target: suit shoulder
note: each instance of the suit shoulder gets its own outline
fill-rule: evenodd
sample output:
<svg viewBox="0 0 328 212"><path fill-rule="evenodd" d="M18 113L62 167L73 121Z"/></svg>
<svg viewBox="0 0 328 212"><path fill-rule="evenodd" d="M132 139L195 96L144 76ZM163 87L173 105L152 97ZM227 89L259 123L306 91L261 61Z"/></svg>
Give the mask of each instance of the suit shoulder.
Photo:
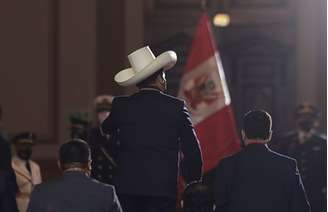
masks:
<svg viewBox="0 0 328 212"><path fill-rule="evenodd" d="M113 103L112 101L113 105L115 102L116 104L122 102L123 102L129 99L129 96L121 95L123 96L115 96L113 99Z"/></svg>
<svg viewBox="0 0 328 212"><path fill-rule="evenodd" d="M241 152L239 152L237 153L228 155L221 160L220 163L221 164L228 164L232 163L239 158L240 158Z"/></svg>
<svg viewBox="0 0 328 212"><path fill-rule="evenodd" d="M286 132L280 134L279 132L277 138L280 139L288 139L293 138L298 136L297 132L295 131L290 131Z"/></svg>
<svg viewBox="0 0 328 212"><path fill-rule="evenodd" d="M162 96L161 94L162 98L164 98L169 102L173 103L174 104L178 104L176 105L182 106L186 103L185 102L183 99L169 95L170 94L162 94Z"/></svg>
<svg viewBox="0 0 328 212"><path fill-rule="evenodd" d="M95 179L91 179L90 177L90 182L96 187L97 187L102 190L106 192L113 193L115 190L114 186L103 183Z"/></svg>
<svg viewBox="0 0 328 212"><path fill-rule="evenodd" d="M284 163L288 163L288 164L292 165L296 164L296 160L295 159L290 157L274 151L272 150L270 150L271 153L273 157L274 158Z"/></svg>
<svg viewBox="0 0 328 212"><path fill-rule="evenodd" d="M51 180L47 182L43 182L39 184L35 185L35 187L33 189L33 194L35 195L37 193L39 194L48 193L49 189L50 191L52 187L56 187L56 182L55 180Z"/></svg>
<svg viewBox="0 0 328 212"><path fill-rule="evenodd" d="M327 139L326 135L318 133L316 133L312 136L316 139L316 141L321 143L322 144L326 144L327 140Z"/></svg>
<svg viewBox="0 0 328 212"><path fill-rule="evenodd" d="M32 166L36 167L40 169L40 167L38 163L32 160L30 160L30 162L31 166Z"/></svg>

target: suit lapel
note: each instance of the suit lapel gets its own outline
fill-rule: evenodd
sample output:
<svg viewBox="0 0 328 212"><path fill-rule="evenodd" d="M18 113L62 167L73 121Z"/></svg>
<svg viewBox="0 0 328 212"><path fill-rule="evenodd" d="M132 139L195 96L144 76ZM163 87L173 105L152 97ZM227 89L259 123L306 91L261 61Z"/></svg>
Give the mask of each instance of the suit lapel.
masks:
<svg viewBox="0 0 328 212"><path fill-rule="evenodd" d="M13 158L12 166L15 172L22 177L30 181L32 181L31 175L30 174L26 168L24 163L25 162L21 160L16 157Z"/></svg>

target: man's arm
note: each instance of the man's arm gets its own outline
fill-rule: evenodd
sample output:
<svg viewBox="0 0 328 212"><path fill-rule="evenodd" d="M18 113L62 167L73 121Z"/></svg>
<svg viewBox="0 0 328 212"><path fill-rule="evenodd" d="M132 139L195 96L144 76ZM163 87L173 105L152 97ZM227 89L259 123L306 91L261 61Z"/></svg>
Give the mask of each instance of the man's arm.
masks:
<svg viewBox="0 0 328 212"><path fill-rule="evenodd" d="M308 201L301 178L297 165L296 161L293 161L293 172L294 172L292 176L293 178L291 184L291 192L290 211L293 212L309 212L311 211L309 202Z"/></svg>
<svg viewBox="0 0 328 212"><path fill-rule="evenodd" d="M116 96L113 100L112 104L112 108L110 114L101 124L99 128L102 135L103 136L111 135L116 129L117 128L116 123L116 116L117 110L116 112L117 102L117 98Z"/></svg>
<svg viewBox="0 0 328 212"><path fill-rule="evenodd" d="M183 154L182 169L183 176L185 180L188 184L194 181L200 181L202 176L202 156L198 140L195 133L191 120L189 113L185 105L184 104L181 113L180 139L181 143L181 149Z"/></svg>
<svg viewBox="0 0 328 212"><path fill-rule="evenodd" d="M112 200L112 204L109 211L107 212L123 212L123 210L122 209L119 201L114 187L112 187L112 193L113 191L112 195L113 199Z"/></svg>

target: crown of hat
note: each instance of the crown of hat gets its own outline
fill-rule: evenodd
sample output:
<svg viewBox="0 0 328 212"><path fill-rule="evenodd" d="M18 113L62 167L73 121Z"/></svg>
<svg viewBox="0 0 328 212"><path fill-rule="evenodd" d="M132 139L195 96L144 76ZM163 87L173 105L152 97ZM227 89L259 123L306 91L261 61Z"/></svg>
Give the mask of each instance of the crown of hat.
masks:
<svg viewBox="0 0 328 212"><path fill-rule="evenodd" d="M143 69L148 65L155 60L156 57L154 55L149 46L147 46L137 50L129 55L128 54L128 59L130 63L133 70L137 72L142 70Z"/></svg>

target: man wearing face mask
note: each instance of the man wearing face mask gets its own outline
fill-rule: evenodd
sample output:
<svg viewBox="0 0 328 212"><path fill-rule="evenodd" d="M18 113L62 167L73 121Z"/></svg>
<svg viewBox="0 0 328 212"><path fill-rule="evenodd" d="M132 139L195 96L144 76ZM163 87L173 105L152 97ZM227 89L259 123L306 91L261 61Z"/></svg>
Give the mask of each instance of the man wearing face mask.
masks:
<svg viewBox="0 0 328 212"><path fill-rule="evenodd" d="M94 102L96 111L97 121L96 126L92 128L88 134L88 143L91 149L92 165L91 177L101 182L108 184L113 184L112 180L114 172L117 166L116 161L118 142L116 134L109 136L102 136L99 126L108 116L110 113L112 104L113 96L107 95L101 95L96 97Z"/></svg>
<svg viewBox="0 0 328 212"><path fill-rule="evenodd" d="M85 140L87 139L87 131L89 123L88 120L88 115L87 113L77 112L72 112L69 117L70 125L70 138L74 139L75 138Z"/></svg>
<svg viewBox="0 0 328 212"><path fill-rule="evenodd" d="M17 205L19 212L26 212L30 197L35 185L40 184L42 180L41 178L41 174L39 165L35 162L31 160L32 151L32 147L36 138L34 134L29 132L25 132L17 135L13 137L12 142L14 146L15 151L15 155L12 159L12 166L16 175L17 184L19 189L19 193L17 194L16 199Z"/></svg>
<svg viewBox="0 0 328 212"><path fill-rule="evenodd" d="M275 139L277 143L276 151L280 153L285 154L296 159L298 163L299 170L303 180L304 186L307 192L309 201L312 208L312 212L319 212L326 211L326 184L327 162L326 164L327 151L326 136L321 134L317 131L319 120L319 111L312 105L305 103L298 105L295 115L297 129L286 134L279 136Z"/></svg>

